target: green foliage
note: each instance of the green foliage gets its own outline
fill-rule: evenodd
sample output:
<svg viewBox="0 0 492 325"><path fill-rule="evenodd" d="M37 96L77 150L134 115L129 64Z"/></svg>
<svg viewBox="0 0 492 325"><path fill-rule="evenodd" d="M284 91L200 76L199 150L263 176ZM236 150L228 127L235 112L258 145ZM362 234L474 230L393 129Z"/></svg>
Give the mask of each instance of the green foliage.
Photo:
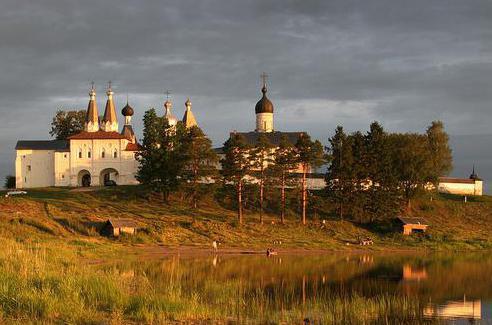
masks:
<svg viewBox="0 0 492 325"><path fill-rule="evenodd" d="M451 153L448 143L448 137L444 130L441 122L433 122L425 134L401 133L386 133L379 123L373 122L368 133L356 132L350 135L345 134L342 127L338 127L326 150L330 161L326 176L327 186L326 190L330 199L339 205L339 216L343 210L355 220L360 222L392 219L397 215L406 203L408 209L411 200L424 191L428 183L437 181L438 177L448 172L451 167Z"/></svg>
<svg viewBox="0 0 492 325"><path fill-rule="evenodd" d="M180 121L176 126L170 126L165 117L158 117L154 109L151 109L144 113L144 124L143 139L141 149L136 155L139 166L137 174L137 179L157 193L161 193L164 199L168 200L170 193L178 188L183 180L184 173L188 159L188 143L186 140L187 133L186 129Z"/></svg>
<svg viewBox="0 0 492 325"><path fill-rule="evenodd" d="M71 136L80 132L84 130L85 119L86 117L86 110L70 111L58 110L55 116L52 120L51 127L50 135L55 137L58 140L64 140Z"/></svg>
<svg viewBox="0 0 492 325"><path fill-rule="evenodd" d="M5 181L4 186L6 189L12 189L16 188L16 180L15 176L9 175L5 177Z"/></svg>
<svg viewBox="0 0 492 325"><path fill-rule="evenodd" d="M216 165L218 161L218 157L212 148L212 143L198 126L194 126L187 131L184 136L184 146L186 161L182 177L186 184L185 188L188 195L192 200L194 208L196 209L200 198L206 193L201 183L202 181L209 182L217 173Z"/></svg>
<svg viewBox="0 0 492 325"><path fill-rule="evenodd" d="M261 134L258 138L257 142L250 152L250 158L252 162L252 168L259 172L255 175L258 180L259 186L259 203L260 223L264 222L262 216L263 212L264 194L265 185L268 181L268 173L266 173L267 167L273 163L272 152L273 146L270 142L268 138L265 134Z"/></svg>
<svg viewBox="0 0 492 325"><path fill-rule="evenodd" d="M449 146L449 137L444 130L444 124L440 121L433 121L426 131L428 145L431 157L430 158L430 177L430 181L434 182L434 184L437 184L437 177L447 175L452 169L452 152Z"/></svg>
<svg viewBox="0 0 492 325"><path fill-rule="evenodd" d="M291 172L297 168L298 164L294 146L291 144L286 135L282 135L280 139L279 145L274 152L273 157L273 164L268 169L268 173L272 174L272 181L280 188L280 204L281 210L280 219L281 223L284 223L286 210L286 187L292 187L295 182Z"/></svg>
<svg viewBox="0 0 492 325"><path fill-rule="evenodd" d="M301 219L303 224L306 224L307 193L306 178L307 173L314 170L322 165L326 161L322 145L318 140L312 141L309 135L303 133L298 139L295 145L295 151L296 159L302 170L301 187Z"/></svg>
<svg viewBox="0 0 492 325"><path fill-rule="evenodd" d="M225 181L233 184L236 190L238 214L238 221L241 225L243 218L243 205L242 201L243 189L245 178L250 172L252 168L252 163L249 154L251 149L242 135L233 132L230 137L224 144L224 150L225 158L221 160L222 169L221 172Z"/></svg>

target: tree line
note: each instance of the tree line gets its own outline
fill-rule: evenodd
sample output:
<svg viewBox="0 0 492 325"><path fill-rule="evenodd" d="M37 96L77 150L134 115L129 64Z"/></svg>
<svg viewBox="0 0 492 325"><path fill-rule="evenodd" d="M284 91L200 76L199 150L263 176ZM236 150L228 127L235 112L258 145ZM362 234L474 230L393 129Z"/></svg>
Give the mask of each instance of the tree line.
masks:
<svg viewBox="0 0 492 325"><path fill-rule="evenodd" d="M375 122L370 125L369 131L365 134L357 132L347 135L341 126L337 127L334 136L329 139L329 146L326 148L330 163L326 175L326 195L338 206L338 214L341 220L346 216L360 222L372 222L378 219L391 218L410 207L412 199L421 192L425 191L431 184L437 186L438 178L449 173L452 168L452 157L447 134L441 121L434 121L427 129L426 134L408 133L386 133L379 123Z"/></svg>
<svg viewBox="0 0 492 325"><path fill-rule="evenodd" d="M272 144L267 134L261 134L253 145L239 133L233 133L224 144L221 160L212 147L212 143L198 126L187 129L181 122L171 127L165 117L159 117L154 109L149 109L144 116L143 138L136 156L139 163L137 178L141 183L164 200L168 200L171 193L179 191L189 199L193 207L197 208L204 195L209 194L212 183L228 189L221 194L230 195L237 211L237 220L240 225L244 220L245 192L247 201L254 202L262 224L265 206L275 204L280 223L284 223L289 202L295 202L301 223L306 224L308 211L326 210L325 202L329 203L331 213L342 219L349 219L359 222L369 222L393 217L410 206L412 200L430 184L437 185L438 177L448 174L452 167L452 157L443 123L439 121L432 122L425 134L409 133L387 133L378 122L373 122L366 134L359 131L348 134L339 125L324 149L320 141L313 141L308 134L302 133L294 144L284 134L278 143ZM83 112L68 112L58 111L53 120L51 134L58 139L63 139L83 128ZM323 165L327 166L325 176L326 188L315 193L308 191L307 184L308 173Z"/></svg>

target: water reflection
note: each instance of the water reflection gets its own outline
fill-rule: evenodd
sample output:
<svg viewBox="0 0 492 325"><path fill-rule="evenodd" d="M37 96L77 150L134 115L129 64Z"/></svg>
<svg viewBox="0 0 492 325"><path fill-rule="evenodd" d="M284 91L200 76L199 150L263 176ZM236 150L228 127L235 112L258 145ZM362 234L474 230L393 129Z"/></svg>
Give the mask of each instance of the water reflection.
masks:
<svg viewBox="0 0 492 325"><path fill-rule="evenodd" d="M442 304L435 304L429 303L427 307L424 308L423 315L430 317L435 317L446 318L450 319L463 318L473 320L481 319L482 312L481 307L481 300L466 301L466 297L463 297L463 300L457 301L448 301Z"/></svg>
<svg viewBox="0 0 492 325"><path fill-rule="evenodd" d="M332 254L321 256L315 255L299 256L279 255L268 258L263 255L241 255L173 256L166 258L99 266L104 272L112 272L137 290L142 283L152 288L153 292L177 299L197 299L197 305L221 317L239 319L258 319L289 323L295 320L299 322L328 323L349 318L351 323L392 319L397 323L405 323L418 319L458 319L492 321L492 317L486 310L492 310L492 279L491 275L492 257L486 253L473 255L426 255L422 256L404 255L346 255Z"/></svg>

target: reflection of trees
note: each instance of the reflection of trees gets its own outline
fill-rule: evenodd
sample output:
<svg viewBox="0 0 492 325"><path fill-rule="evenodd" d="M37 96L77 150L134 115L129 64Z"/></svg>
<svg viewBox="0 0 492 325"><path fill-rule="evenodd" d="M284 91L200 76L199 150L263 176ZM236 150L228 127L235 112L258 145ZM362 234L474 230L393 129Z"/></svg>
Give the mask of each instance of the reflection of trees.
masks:
<svg viewBox="0 0 492 325"><path fill-rule="evenodd" d="M238 312L237 307L245 313L269 312L264 308L269 308L277 312L294 309L301 313L328 308L352 308L353 304L369 304L363 299L396 299L390 295L410 296L423 302L441 302L460 299L465 293L471 299L492 297L492 279L488 276L492 265L492 259L479 255L453 258L434 256L411 257L407 256L388 257L378 256L371 258L356 256L282 256L282 264L277 257L268 259L264 256L232 256L222 255L216 263L208 257L201 258L173 257L160 260L105 266L107 272L118 270L117 274L126 281L137 283L127 285L136 291L151 288L156 294L170 294L181 299L190 299L194 295L200 296L200 301L211 308L230 306L223 313ZM340 306L332 305L338 298ZM231 302L237 302L233 308Z"/></svg>

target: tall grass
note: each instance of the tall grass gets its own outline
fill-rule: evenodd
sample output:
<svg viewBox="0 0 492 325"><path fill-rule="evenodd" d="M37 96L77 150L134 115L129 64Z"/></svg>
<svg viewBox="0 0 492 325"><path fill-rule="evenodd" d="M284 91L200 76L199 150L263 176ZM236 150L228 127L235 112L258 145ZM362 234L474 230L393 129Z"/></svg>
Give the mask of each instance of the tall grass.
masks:
<svg viewBox="0 0 492 325"><path fill-rule="evenodd" d="M23 244L8 240L1 240L3 249L0 253L0 319L4 322L28 322L97 323L125 323L129 321L141 323L155 324L178 320L196 321L207 320L225 321L230 320L278 323L299 323L305 319L324 324L336 323L344 320L349 323L365 323L388 319L403 321L419 320L421 307L417 300L393 294L383 294L367 297L356 294L342 294L329 290L321 291L314 295L301 292L299 286L289 283L274 286L247 281L240 277L231 277L217 281L212 277L204 278L175 259L156 268L128 268L111 265L107 266L89 265L76 257L76 252L59 246L42 246L35 244Z"/></svg>

